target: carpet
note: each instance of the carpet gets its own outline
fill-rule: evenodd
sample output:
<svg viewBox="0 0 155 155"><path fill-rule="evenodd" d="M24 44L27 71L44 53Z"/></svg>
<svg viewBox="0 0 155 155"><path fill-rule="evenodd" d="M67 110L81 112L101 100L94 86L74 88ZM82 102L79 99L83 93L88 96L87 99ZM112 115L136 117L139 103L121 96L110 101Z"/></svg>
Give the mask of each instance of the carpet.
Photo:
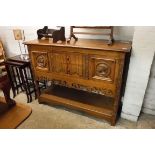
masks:
<svg viewBox="0 0 155 155"><path fill-rule="evenodd" d="M86 114L81 112L72 110L61 106L51 106L44 104L40 104L39 105L38 100L34 100L30 103L28 104L26 94L22 93L20 93L14 98L17 103L21 103L25 105L28 105L32 108L32 114L22 123L16 128L21 129L138 129L149 129L147 128L152 129L151 128L155 129L155 116L142 113L141 114L139 118L138 122L133 122L120 118L118 120L116 124L116 126L111 126L108 122L103 119L100 119ZM0 90L0 96L3 96L3 94ZM11 91L11 95L12 97L12 93Z"/></svg>
<svg viewBox="0 0 155 155"><path fill-rule="evenodd" d="M7 105L4 98L2 97L0 97L0 106L3 111L1 112L0 117L0 129L13 129L18 127L23 121L29 117L32 111L31 107L27 105L20 103L15 103L17 104L13 107L9 109L8 109L6 105Z"/></svg>

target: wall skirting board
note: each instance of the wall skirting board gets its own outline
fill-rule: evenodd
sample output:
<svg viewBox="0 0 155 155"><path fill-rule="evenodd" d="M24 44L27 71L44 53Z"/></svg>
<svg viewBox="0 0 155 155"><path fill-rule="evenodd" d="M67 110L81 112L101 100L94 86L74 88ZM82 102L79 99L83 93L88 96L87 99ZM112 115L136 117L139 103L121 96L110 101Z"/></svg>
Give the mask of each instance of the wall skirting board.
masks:
<svg viewBox="0 0 155 155"><path fill-rule="evenodd" d="M121 116L122 118L132 121L137 122L138 118L138 116L135 116L130 114L124 113L122 111Z"/></svg>
<svg viewBox="0 0 155 155"><path fill-rule="evenodd" d="M155 115L155 109L150 109L146 107L143 107L142 112L148 114Z"/></svg>

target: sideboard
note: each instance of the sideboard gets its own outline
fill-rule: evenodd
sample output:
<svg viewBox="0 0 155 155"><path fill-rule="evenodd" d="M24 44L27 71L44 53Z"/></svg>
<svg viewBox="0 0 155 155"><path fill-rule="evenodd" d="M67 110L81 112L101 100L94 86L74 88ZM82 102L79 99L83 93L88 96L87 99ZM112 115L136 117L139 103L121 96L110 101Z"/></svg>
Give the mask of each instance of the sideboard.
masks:
<svg viewBox="0 0 155 155"><path fill-rule="evenodd" d="M110 46L106 45L108 44L102 40L91 40L81 39L76 42L72 41L69 43L65 42L61 43L53 43L51 39L47 39L43 40L37 40L29 41L25 42L28 48L37 89L38 89L38 80L47 80L52 82L53 86L49 88L40 94L38 93L38 98L40 103L46 103L54 105L62 105L73 109L82 111L95 116L103 118L111 122L111 125L115 125L119 106L120 104L120 94L122 81L122 77L126 55L131 52L131 42L126 42L116 41Z"/></svg>

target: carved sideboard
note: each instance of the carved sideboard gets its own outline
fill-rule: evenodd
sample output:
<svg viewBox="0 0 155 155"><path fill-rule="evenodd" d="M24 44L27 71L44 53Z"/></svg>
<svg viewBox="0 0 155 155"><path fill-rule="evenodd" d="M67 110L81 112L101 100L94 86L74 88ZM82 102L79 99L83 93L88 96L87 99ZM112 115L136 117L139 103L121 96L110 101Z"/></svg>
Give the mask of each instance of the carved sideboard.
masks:
<svg viewBox="0 0 155 155"><path fill-rule="evenodd" d="M78 110L91 114L95 116L103 118L111 122L112 125L115 125L118 109L120 102L120 93L121 89L122 77L124 66L125 58L128 52L130 54L131 47L131 43L127 42L119 42L115 41L112 46L108 46L107 43L102 40L90 40L82 39L75 42L71 41L70 43L53 43L51 39L47 40L36 40L25 42L26 46L27 45L31 60L32 67L34 74L36 82L38 89L38 80L46 80L51 81L54 86L47 89L47 90L40 94L38 98L40 103L45 103L52 104L61 105Z"/></svg>

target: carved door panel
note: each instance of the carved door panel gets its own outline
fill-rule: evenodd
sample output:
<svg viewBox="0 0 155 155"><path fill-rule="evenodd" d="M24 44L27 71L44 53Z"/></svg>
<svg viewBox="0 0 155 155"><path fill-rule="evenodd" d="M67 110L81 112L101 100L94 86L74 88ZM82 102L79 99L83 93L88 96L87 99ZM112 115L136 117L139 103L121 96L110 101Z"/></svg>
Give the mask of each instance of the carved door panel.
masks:
<svg viewBox="0 0 155 155"><path fill-rule="evenodd" d="M96 55L96 56L94 55L89 57L89 78L91 79L98 80L102 80L110 82L113 82L114 80L115 75L116 61L114 58L106 58L102 56Z"/></svg>
<svg viewBox="0 0 155 155"><path fill-rule="evenodd" d="M70 75L78 77L82 77L83 75L83 65L84 61L83 63L83 58L82 54L76 53L69 53L71 54L67 55L67 65L68 63L67 69L67 73Z"/></svg>
<svg viewBox="0 0 155 155"><path fill-rule="evenodd" d="M32 62L35 70L36 70L47 71L45 72L49 71L48 57L48 53L46 52L41 52L33 51L32 54Z"/></svg>
<svg viewBox="0 0 155 155"><path fill-rule="evenodd" d="M51 67L51 71L56 73L63 74L67 74L67 58L66 53L62 52L52 52L50 56Z"/></svg>

